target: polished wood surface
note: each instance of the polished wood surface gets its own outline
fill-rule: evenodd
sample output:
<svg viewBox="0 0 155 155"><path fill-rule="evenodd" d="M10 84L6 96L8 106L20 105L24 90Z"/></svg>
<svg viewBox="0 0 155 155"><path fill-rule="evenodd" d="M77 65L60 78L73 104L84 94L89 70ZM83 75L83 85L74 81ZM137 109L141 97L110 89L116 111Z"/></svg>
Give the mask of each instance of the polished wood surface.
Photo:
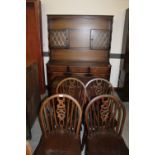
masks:
<svg viewBox="0 0 155 155"><path fill-rule="evenodd" d="M90 79L85 85L86 101L85 108L86 108L89 102L94 98L101 95L105 95L109 94L110 95L114 95L114 89L111 83L107 80L103 78L92 78L94 79ZM84 137L82 141L82 150L85 144L85 140L87 136L86 126L85 125L87 124L84 124L85 128L84 126L84 134L83 138ZM85 110L84 108L84 112L85 114ZM96 109L97 111L100 109Z"/></svg>
<svg viewBox="0 0 155 155"><path fill-rule="evenodd" d="M83 82L80 80L76 78L69 77L67 78L66 78L59 82L56 89L56 93L68 94L69 95L75 98L79 103L83 111L83 107L85 106L86 100L85 86Z"/></svg>
<svg viewBox="0 0 155 155"><path fill-rule="evenodd" d="M111 78L110 77L111 65L107 63L85 62L75 62L59 61L54 61L51 63L50 61L47 65L48 84L49 90L49 94L52 94L56 92L55 90L57 86L58 83L63 79L67 77L74 77L79 79L84 83L85 83L91 79L96 78L94 77L99 77L107 79Z"/></svg>
<svg viewBox="0 0 155 155"><path fill-rule="evenodd" d="M32 63L37 62L38 64L38 73L40 92L41 94L45 92L44 72L43 63L42 46L41 26L41 8L40 1L38 0L26 0L26 64L29 65L34 64Z"/></svg>
<svg viewBox="0 0 155 155"><path fill-rule="evenodd" d="M70 58L71 60L69 61L81 62L81 63L88 62L93 62L91 63L98 62L107 62L108 64L109 56L109 55L107 51L103 50L98 50L96 54L96 50L92 50L85 48L77 48L79 49L73 48L69 48L71 49L53 49L51 53L50 54L50 58L51 56L52 60L57 61L68 61Z"/></svg>
<svg viewBox="0 0 155 155"><path fill-rule="evenodd" d="M28 141L26 143L26 155L32 155L32 149Z"/></svg>
<svg viewBox="0 0 155 155"><path fill-rule="evenodd" d="M42 136L38 145L34 153L34 155L81 155L80 142L80 138L74 137L76 136L70 133L66 133L56 132L53 134L49 134L48 137L44 138L46 137Z"/></svg>
<svg viewBox="0 0 155 155"><path fill-rule="evenodd" d="M94 78L90 80L86 83L85 88L86 86L86 95L89 101L90 101L95 97L101 95L107 94L112 95L114 94L114 89L111 83L107 80L103 78Z"/></svg>
<svg viewBox="0 0 155 155"><path fill-rule="evenodd" d="M27 65L26 72L26 117L27 133L27 139L30 139L31 137L31 129L36 118L38 116L40 104L41 101L40 96L39 86L38 73L38 67L37 63L33 63L35 64L32 64L28 66Z"/></svg>
<svg viewBox="0 0 155 155"><path fill-rule="evenodd" d="M70 95L64 94L56 94L49 97L43 102L41 107L39 116L42 130L44 135L46 136L47 134L55 131L56 130L63 130L67 132L67 130L68 130L73 133L78 137L79 135L79 131L81 123L82 110L80 105L77 100L76 100L72 97ZM75 116L75 115L79 117L76 117L77 120L73 120Z"/></svg>
<svg viewBox="0 0 155 155"><path fill-rule="evenodd" d="M111 30L112 26L111 24L113 16L91 15L48 15L49 24L49 28L60 29L66 28L73 29L79 29L83 28L90 29L94 28L95 29L107 29ZM53 23L49 21L54 21L54 23ZM62 23L63 21L63 25Z"/></svg>
<svg viewBox="0 0 155 155"><path fill-rule="evenodd" d="M77 100L76 100L72 97L66 94L56 94L47 98L42 104L39 115L41 128L42 130L42 136L38 146L36 150L35 151L34 155L46 155L51 154L58 155L62 154L63 155L71 155L75 154L76 155L80 155L81 153L80 137L80 133L82 114L82 110L80 105Z"/></svg>
<svg viewBox="0 0 155 155"><path fill-rule="evenodd" d="M50 53L54 55L55 54L63 52L62 58L66 53L68 56L68 60L79 61L97 61L95 60L94 59L94 55L91 55L92 52L96 53L96 57L98 56L98 59L101 55L99 57L98 54L98 49L90 52L91 47L90 46L92 40L94 39L91 32L95 32L93 34L98 31L109 31L109 37L111 37L112 23L112 16L80 16L76 15L72 16L55 16L49 15L48 18L49 39L49 41L52 36L50 35L52 30L58 30L62 31L63 30L67 30L68 34L69 37L65 38L64 34L56 34L60 36L54 36L55 41L59 42L61 44L66 38L69 42L68 48L64 49L58 49L50 48ZM107 49L102 49L100 52L102 51L102 58L104 57L104 54L107 58L107 53L109 53L109 48ZM75 60L71 57L74 55L68 55L68 52L72 53L76 55L80 53L79 55L81 55L81 60L80 57ZM110 45L111 39L105 38L109 45ZM101 42L101 38L98 38L97 42ZM88 59L86 60L82 59L83 57ZM50 46L51 42L49 42L49 47L52 47ZM60 61L61 57L60 59L58 55L58 58ZM57 57L55 57L55 60L57 60ZM53 60L53 57L50 58ZM89 54L87 53L85 52L89 52ZM75 51L76 53L73 52ZM82 54L83 51L83 56Z"/></svg>
<svg viewBox="0 0 155 155"><path fill-rule="evenodd" d="M117 135L111 131L112 132L108 131L103 132L98 134L95 134L91 139L87 139L86 152L85 154L88 155L129 155L129 150L126 145L123 138L122 137Z"/></svg>
<svg viewBox="0 0 155 155"><path fill-rule="evenodd" d="M103 155L128 155L129 153L128 149L124 142L123 138L121 136L125 120L126 113L124 105L115 96L109 95L100 95L91 100L86 108L85 113L85 120L87 132L87 137L88 138L84 137L86 142L86 153L89 155L96 155L94 154Z"/></svg>
<svg viewBox="0 0 155 155"><path fill-rule="evenodd" d="M87 81L92 77L101 77L105 78L109 80L110 76L111 66L109 62L109 55L111 39L112 25L112 16L105 16L69 15L48 15L48 26L49 40L49 44L50 54L49 52L50 59L47 65L47 72L48 82L49 94L54 93L55 85L55 81L62 77L61 80L69 76L81 79L83 82Z"/></svg>
<svg viewBox="0 0 155 155"><path fill-rule="evenodd" d="M125 120L126 114L125 108L121 101L116 98L115 96L109 95L101 95L92 99L88 104L85 111L85 121L88 131L88 135L90 136L92 135L94 131L98 131L104 129L104 128L109 129L113 127L115 122L114 120L118 121L117 122L115 128L113 129L116 134L121 135L122 133L123 128ZM97 111L95 110L98 109Z"/></svg>

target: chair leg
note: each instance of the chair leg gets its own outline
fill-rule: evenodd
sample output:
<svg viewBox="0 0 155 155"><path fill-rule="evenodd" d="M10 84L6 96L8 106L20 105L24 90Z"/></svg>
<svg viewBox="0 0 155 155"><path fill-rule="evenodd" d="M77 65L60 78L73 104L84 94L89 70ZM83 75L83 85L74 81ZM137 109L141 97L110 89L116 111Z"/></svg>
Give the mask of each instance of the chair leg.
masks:
<svg viewBox="0 0 155 155"><path fill-rule="evenodd" d="M85 127L84 128L84 132L82 140L81 149L82 150L83 150L85 143L86 145L87 135L87 131Z"/></svg>

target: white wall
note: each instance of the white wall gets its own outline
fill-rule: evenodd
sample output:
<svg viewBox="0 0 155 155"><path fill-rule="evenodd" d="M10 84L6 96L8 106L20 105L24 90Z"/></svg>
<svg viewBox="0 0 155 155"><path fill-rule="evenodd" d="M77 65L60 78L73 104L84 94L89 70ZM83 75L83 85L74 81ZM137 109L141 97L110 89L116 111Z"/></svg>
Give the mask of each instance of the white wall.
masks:
<svg viewBox="0 0 155 155"><path fill-rule="evenodd" d="M43 35L43 51L47 52L49 50L48 47L48 39L47 18L47 14L62 14L81 15L114 15L113 28L112 38L111 49L110 53L121 53L122 41L123 29L124 25L125 11L129 6L129 1L127 0L41 0L42 14L42 25L43 31L42 29ZM112 66L111 75L110 80L114 87L117 87L119 71L120 59L110 59L110 62ZM49 59L46 56L44 59L44 64L46 64ZM45 69L45 77L46 83L47 85L46 72L46 65L44 65Z"/></svg>
<svg viewBox="0 0 155 155"><path fill-rule="evenodd" d="M113 30L112 35L111 48L110 53L115 53L119 54L122 53L122 42L123 32L125 17L125 11L127 10L122 10L120 11L116 14L114 15ZM111 73L110 80L114 87L117 87L118 83L119 74L120 60L121 59L111 59L110 57L110 62L112 66L111 71Z"/></svg>

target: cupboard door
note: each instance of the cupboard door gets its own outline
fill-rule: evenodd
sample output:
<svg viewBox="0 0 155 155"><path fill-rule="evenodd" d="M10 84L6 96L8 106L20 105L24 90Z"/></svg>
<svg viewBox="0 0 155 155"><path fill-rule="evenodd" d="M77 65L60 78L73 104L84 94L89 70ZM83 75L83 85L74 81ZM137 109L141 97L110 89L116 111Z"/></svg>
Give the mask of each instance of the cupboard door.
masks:
<svg viewBox="0 0 155 155"><path fill-rule="evenodd" d="M110 49L110 34L111 34L109 30L99 29L92 29L91 31L91 35L90 48L93 49L102 49L106 50Z"/></svg>
<svg viewBox="0 0 155 155"><path fill-rule="evenodd" d="M66 29L62 30L50 30L49 33L49 40L50 48L68 48L69 47L68 36L68 30Z"/></svg>

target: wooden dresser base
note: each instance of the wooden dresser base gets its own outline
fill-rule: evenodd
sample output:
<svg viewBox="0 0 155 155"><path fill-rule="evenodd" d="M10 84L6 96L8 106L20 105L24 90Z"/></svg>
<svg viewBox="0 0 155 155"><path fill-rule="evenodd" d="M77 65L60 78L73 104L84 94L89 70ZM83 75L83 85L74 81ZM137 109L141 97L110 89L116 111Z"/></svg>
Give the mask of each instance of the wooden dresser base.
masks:
<svg viewBox="0 0 155 155"><path fill-rule="evenodd" d="M105 63L85 62L48 62L47 64L48 82L49 94L54 93L55 93L55 89L59 81L65 78L66 77L74 77L78 78L84 82L85 83L89 80L93 78L94 77L102 77L108 80L109 80L110 76L111 66L109 63Z"/></svg>

